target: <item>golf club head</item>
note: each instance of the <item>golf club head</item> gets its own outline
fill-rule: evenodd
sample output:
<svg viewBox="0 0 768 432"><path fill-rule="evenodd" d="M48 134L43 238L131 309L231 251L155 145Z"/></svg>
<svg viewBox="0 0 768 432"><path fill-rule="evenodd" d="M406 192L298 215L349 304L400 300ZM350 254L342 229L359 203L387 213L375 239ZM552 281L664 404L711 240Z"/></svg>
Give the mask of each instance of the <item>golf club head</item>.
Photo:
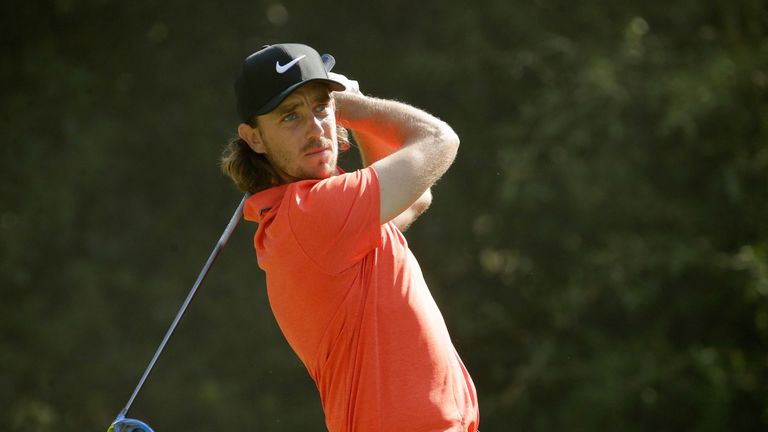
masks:
<svg viewBox="0 0 768 432"><path fill-rule="evenodd" d="M128 418L123 417L115 420L109 427L107 432L154 432L152 428L145 423L139 420Z"/></svg>

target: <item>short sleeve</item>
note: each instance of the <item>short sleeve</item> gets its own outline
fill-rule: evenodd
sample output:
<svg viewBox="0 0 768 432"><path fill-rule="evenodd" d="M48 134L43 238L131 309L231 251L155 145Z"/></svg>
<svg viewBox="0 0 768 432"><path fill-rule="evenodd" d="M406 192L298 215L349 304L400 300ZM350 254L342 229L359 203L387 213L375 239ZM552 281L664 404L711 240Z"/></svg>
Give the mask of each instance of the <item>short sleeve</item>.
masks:
<svg viewBox="0 0 768 432"><path fill-rule="evenodd" d="M370 167L353 172L341 174L316 182L298 182L290 186L295 189L286 203L290 227L299 245L309 258L324 270L330 273L337 273L349 267L362 259L381 242L380 205L380 196L378 178L374 169Z"/></svg>

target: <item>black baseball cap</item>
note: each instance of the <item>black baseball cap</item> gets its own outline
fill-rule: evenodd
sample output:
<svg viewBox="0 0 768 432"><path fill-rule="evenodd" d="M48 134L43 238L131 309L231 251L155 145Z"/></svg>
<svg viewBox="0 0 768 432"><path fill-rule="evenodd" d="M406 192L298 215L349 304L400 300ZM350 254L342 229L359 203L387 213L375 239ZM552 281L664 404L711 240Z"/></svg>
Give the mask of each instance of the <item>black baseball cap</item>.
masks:
<svg viewBox="0 0 768 432"><path fill-rule="evenodd" d="M247 57L244 61L239 75L235 83L235 90L237 101L237 108L241 121L247 122L255 116L271 112L289 95L300 86L306 83L316 81L325 82L335 91L345 91L345 85L328 77L328 73L335 64L335 59L329 54L319 55L315 49L303 44L286 43L267 46Z"/></svg>

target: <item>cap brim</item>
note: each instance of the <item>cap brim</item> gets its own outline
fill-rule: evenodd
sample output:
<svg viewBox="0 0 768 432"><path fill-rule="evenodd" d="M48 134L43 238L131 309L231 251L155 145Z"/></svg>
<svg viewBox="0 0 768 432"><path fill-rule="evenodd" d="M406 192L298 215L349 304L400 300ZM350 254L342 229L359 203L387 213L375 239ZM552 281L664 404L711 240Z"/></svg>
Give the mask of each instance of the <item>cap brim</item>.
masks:
<svg viewBox="0 0 768 432"><path fill-rule="evenodd" d="M283 100L300 87L308 83L317 82L328 84L332 91L343 91L347 89L341 82L330 79L318 78L306 80L289 87L279 94L274 97L253 115L262 115L267 114L277 108Z"/></svg>

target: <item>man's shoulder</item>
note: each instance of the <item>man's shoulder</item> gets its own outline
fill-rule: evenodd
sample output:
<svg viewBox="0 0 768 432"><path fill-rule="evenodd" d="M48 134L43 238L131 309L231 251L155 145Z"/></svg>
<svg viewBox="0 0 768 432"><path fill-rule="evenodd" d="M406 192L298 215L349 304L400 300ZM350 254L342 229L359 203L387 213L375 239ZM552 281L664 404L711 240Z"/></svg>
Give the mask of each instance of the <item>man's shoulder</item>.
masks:
<svg viewBox="0 0 768 432"><path fill-rule="evenodd" d="M353 195L357 195L361 193L370 193L372 190L371 186L377 183L377 179L374 169L369 167L349 172L343 172L333 176L324 179L304 180L292 183L290 185L286 195L296 196L309 195L315 196L328 195L335 198L338 194L347 193Z"/></svg>
<svg viewBox="0 0 768 432"><path fill-rule="evenodd" d="M349 207L359 203L367 195L377 193L377 178L374 170L369 167L349 172L345 172L323 179L312 179L302 180L273 187L255 194L246 201L244 213L246 219L259 223L270 213L276 214L281 210L292 213L296 212L303 213L318 211L324 214L339 211L346 212Z"/></svg>

